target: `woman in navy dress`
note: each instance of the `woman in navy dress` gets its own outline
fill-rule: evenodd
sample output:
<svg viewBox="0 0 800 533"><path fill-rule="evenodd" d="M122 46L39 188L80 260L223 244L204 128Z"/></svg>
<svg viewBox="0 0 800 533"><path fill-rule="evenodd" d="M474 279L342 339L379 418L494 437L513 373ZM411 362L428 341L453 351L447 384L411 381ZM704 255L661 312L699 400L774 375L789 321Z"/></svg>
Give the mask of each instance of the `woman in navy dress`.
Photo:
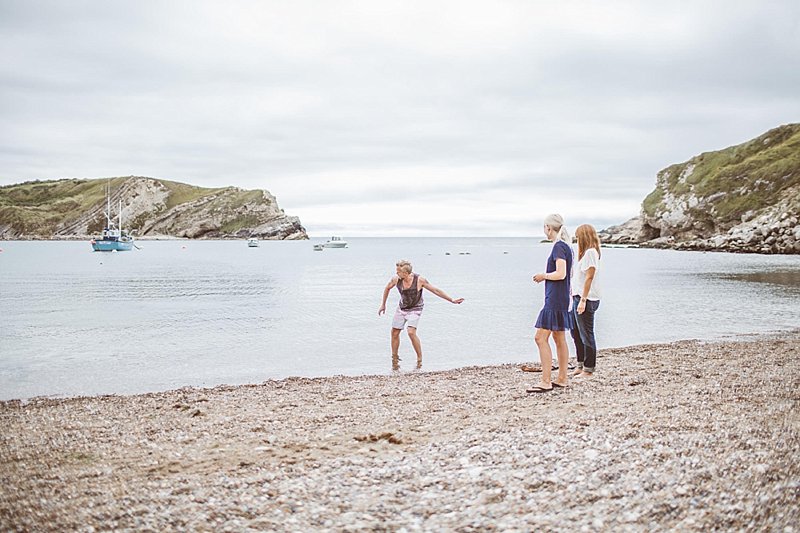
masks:
<svg viewBox="0 0 800 533"><path fill-rule="evenodd" d="M545 236L554 244L547 262L546 272L537 274L532 278L537 284L545 280L545 303L537 318L535 339L539 352L542 368L541 380L537 385L529 389L528 392L549 392L554 387L566 387L568 379L567 371L569 352L565 331L574 327L573 317L570 311L570 274L572 270L573 254L570 244L571 238L564 225L563 219L558 213L546 216L544 223ZM558 375L556 380L551 381L552 353L549 341L551 335L555 343L558 361Z"/></svg>

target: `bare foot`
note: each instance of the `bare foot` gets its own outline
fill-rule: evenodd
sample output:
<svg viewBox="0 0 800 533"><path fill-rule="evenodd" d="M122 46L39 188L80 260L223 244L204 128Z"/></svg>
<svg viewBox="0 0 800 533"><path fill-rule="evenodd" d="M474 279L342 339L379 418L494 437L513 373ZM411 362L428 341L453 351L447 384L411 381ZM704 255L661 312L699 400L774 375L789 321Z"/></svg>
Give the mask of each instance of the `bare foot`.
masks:
<svg viewBox="0 0 800 533"><path fill-rule="evenodd" d="M589 379L593 377L593 373L587 372L581 372L580 374L575 376L575 378L579 381L583 381L587 379Z"/></svg>
<svg viewBox="0 0 800 533"><path fill-rule="evenodd" d="M569 385L568 384L567 380L562 381L554 380L551 382L553 387L560 388L565 388Z"/></svg>
<svg viewBox="0 0 800 533"><path fill-rule="evenodd" d="M580 367L578 370L577 368L573 374L572 373L573 377L579 376L583 374L583 371Z"/></svg>

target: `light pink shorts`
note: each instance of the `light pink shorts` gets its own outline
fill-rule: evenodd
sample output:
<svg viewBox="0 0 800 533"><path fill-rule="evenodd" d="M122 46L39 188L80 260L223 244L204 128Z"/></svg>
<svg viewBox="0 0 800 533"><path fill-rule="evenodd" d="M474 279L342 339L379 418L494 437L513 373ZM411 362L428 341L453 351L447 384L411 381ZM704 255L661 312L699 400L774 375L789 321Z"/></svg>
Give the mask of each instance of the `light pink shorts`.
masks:
<svg viewBox="0 0 800 533"><path fill-rule="evenodd" d="M398 307L392 322L392 328L402 330L406 326L416 328L421 317L422 309L403 310Z"/></svg>

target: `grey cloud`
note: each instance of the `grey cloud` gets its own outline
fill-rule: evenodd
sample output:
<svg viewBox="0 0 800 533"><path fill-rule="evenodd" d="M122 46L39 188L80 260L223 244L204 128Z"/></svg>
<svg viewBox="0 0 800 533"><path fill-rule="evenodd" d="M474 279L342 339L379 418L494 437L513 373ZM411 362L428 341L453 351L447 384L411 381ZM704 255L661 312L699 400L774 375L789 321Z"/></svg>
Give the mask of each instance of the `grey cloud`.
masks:
<svg viewBox="0 0 800 533"><path fill-rule="evenodd" d="M698 153L742 142L776 125L800 120L800 70L789 68L799 54L800 9L793 2L660 4L648 7L633 3L615 7L623 18L629 6L650 15L644 21L674 20L675 36L662 27L641 31L624 21L598 21L584 28L571 21L556 20L553 29L536 21L537 4L485 4L485 11L504 10L531 22L529 31L491 33L480 27L452 45L445 40L460 29L443 18L441 41L427 33L441 4L412 14L427 25L414 34L406 24L393 32L391 25L414 11L397 8L373 30L345 3L336 22L303 10L315 4L230 3L16 2L0 0L0 102L5 124L0 134L0 179L4 183L36 178L141 174L210 186L230 185L269 189L280 198L282 207L386 202L386 186L369 172L429 168L431 179L420 192L431 198L507 194L511 199L555 182L563 194L604 200L641 198L652 188L657 170ZM486 175L477 185L436 183L437 169L483 167ZM315 180L326 173L357 177L368 184L338 192ZM415 194L394 190L393 196L413 206ZM281 193L297 182L306 185L306 194ZM251 20L241 20L242 28L225 24L256 11ZM633 32L618 36L612 24Z"/></svg>

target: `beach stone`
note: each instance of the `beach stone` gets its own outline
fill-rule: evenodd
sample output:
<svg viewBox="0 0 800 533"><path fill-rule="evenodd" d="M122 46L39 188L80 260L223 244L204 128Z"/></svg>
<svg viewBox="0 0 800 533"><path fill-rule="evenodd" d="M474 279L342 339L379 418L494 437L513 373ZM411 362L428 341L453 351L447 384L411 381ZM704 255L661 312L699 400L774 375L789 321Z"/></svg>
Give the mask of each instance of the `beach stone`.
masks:
<svg viewBox="0 0 800 533"><path fill-rule="evenodd" d="M600 350L597 377L562 391L534 397L523 393L530 380L514 365L388 376L364 376L272 381L254 385L203 390L211 408L195 419L187 416L197 406L196 393L167 392L150 395L0 402L4 430L0 456L0 475L16 490L14 499L0 497L0 514L30 531L118 530L345 531L517 531L570 529L580 531L717 530L790 531L799 520L795 498L800 482L795 443L800 441L800 429L793 422L800 389L800 332L723 342L680 341L664 344ZM581 493L597 498L588 506L575 501ZM353 436L376 436L376 441L356 442ZM379 436L388 434L401 439L396 445ZM726 368L725 380L718 379L721 366ZM172 408L177 402L191 409Z"/></svg>

